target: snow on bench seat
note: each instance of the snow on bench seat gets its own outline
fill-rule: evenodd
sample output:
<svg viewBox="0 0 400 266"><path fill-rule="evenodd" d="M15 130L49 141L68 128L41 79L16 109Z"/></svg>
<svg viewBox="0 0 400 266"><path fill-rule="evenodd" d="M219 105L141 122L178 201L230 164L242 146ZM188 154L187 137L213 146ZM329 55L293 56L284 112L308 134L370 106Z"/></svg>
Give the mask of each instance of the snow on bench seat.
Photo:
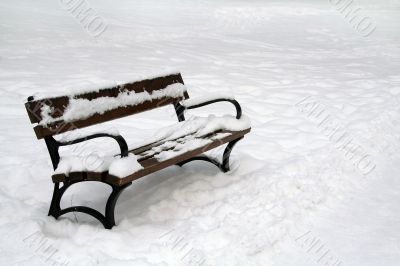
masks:
<svg viewBox="0 0 400 266"><path fill-rule="evenodd" d="M244 135L250 131L250 121L244 116L240 119L230 116L216 117L212 115L208 117L198 117L167 127L160 129L157 134L143 145L135 149L131 149L128 157L122 158L118 156L114 156L98 158L76 157L68 157L62 158L58 167L55 171L53 177L53 182L62 182L67 179L72 180L104 180L117 185L122 185L136 179L169 166L173 165L197 155L201 154L224 143L227 143ZM99 159L98 167L91 169L86 166L90 160Z"/></svg>

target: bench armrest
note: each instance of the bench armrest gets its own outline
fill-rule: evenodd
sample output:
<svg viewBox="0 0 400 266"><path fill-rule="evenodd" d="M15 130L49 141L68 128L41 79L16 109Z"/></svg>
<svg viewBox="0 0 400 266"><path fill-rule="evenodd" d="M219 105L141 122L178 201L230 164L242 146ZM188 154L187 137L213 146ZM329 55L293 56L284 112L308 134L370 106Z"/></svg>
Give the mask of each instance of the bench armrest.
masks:
<svg viewBox="0 0 400 266"><path fill-rule="evenodd" d="M189 101L188 103L183 102L179 103L179 104L178 108L182 108L184 110L194 109L197 108L207 105L212 104L218 102L229 102L233 104L235 106L236 110L236 118L239 119L241 118L242 114L242 110L240 105L235 99L231 98L216 98L214 99L208 100L200 102L197 101L193 104L192 105Z"/></svg>
<svg viewBox="0 0 400 266"><path fill-rule="evenodd" d="M108 137L112 138L117 141L121 151L121 157L125 157L128 156L128 146L124 138L120 135L114 135L106 133L97 133L95 134L79 138L73 140L69 140L64 142L57 141L57 145L60 146L64 146L71 145L86 141L91 139L103 137Z"/></svg>

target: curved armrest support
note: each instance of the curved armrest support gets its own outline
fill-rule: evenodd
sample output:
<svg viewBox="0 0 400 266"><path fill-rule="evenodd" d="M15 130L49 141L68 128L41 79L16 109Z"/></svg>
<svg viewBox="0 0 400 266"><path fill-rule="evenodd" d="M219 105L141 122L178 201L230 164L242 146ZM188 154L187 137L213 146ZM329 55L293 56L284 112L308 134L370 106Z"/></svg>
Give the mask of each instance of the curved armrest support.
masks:
<svg viewBox="0 0 400 266"><path fill-rule="evenodd" d="M207 105L212 104L218 102L229 102L233 104L235 106L236 110L236 118L239 119L241 118L242 114L242 110L240 105L237 101L233 99L223 98L217 98L219 99L215 99L192 105L185 106L185 104L179 104L185 110L198 108Z"/></svg>
<svg viewBox="0 0 400 266"><path fill-rule="evenodd" d="M59 149L60 148L58 147L71 145L86 141L92 139L102 137L108 137L112 138L117 141L121 151L121 157L127 157L128 155L128 146L124 138L120 135L115 135L104 133L97 133L95 134L76 139L63 142L62 141L58 141L52 136L44 138L50 155L54 170L56 169L60 161Z"/></svg>
<svg viewBox="0 0 400 266"><path fill-rule="evenodd" d="M61 142L57 141L58 142L58 146L64 146L76 144L82 142L96 138L104 137L108 137L112 138L117 141L121 151L121 157L125 157L128 156L128 146L124 138L120 135L113 135L105 133L98 133L91 135L80 138L73 140L65 142Z"/></svg>

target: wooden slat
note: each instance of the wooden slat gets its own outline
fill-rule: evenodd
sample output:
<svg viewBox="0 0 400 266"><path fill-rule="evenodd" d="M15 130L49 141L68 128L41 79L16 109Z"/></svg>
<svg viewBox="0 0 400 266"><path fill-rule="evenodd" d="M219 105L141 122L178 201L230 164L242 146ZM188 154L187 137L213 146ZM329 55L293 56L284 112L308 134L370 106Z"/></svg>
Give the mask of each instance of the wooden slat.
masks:
<svg viewBox="0 0 400 266"><path fill-rule="evenodd" d="M138 162L145 168L129 176L122 178L117 177L110 175L106 175L104 178L104 173L79 173L74 173L75 176L73 176L74 180L78 180L75 178L83 178L80 180L90 180L88 179L84 179L88 176L96 176L96 174L102 178L106 181L119 186L126 184L132 181L165 168L169 166L175 165L180 162L201 154L207 151L229 142L239 138L250 132L250 128L242 131L222 131L219 133L231 133L231 135L225 137L214 141L202 147L196 149L177 156L173 158L163 161L159 161L154 158L147 159ZM63 182L70 178L63 175L53 175L53 182ZM143 153L143 151L152 148L147 144L144 149L138 148L134 150L139 151L140 149Z"/></svg>
<svg viewBox="0 0 400 266"><path fill-rule="evenodd" d="M177 145L184 143L189 140L185 140L186 137L191 136L192 136L197 139L201 139L192 135L195 133L191 134L172 139L166 138L168 139L163 139L157 142L156 142L128 151L134 153L138 158L138 162L141 162L150 158L154 157L155 155L165 151L171 150L175 150ZM202 139L212 140L214 141L219 133L224 134L232 134L232 131L225 131L219 130L202 137ZM172 144L165 147L161 147L167 142L168 142ZM153 148L157 148L157 151L152 150Z"/></svg>
<svg viewBox="0 0 400 266"><path fill-rule="evenodd" d="M67 180L74 181L83 181L81 180L88 181L105 181L109 173L105 172L71 172L67 178L64 174L56 174L52 176L53 181L56 182L56 181L53 180L62 180L57 182L63 182Z"/></svg>
<svg viewBox="0 0 400 266"><path fill-rule="evenodd" d="M120 118L132 115L138 113L146 111L159 107L165 106L184 99L185 98L165 98L158 101L147 101L141 104L133 106L123 107L108 111L101 114L96 114L84 120L79 120L72 122L68 123L62 122L51 124L46 127L39 125L35 126L34 129L36 135L39 140L45 137L55 135L76 129L81 128L87 127L93 125Z"/></svg>
<svg viewBox="0 0 400 266"><path fill-rule="evenodd" d="M47 105L53 108L52 117L55 118L61 117L69 103L69 97L91 100L101 97L117 97L121 91L133 91L137 93L145 91L152 93L153 91L163 89L169 85L177 83L184 84L180 74L173 74L163 77L159 77L135 82L104 89L92 92L68 96L55 97L46 99L28 101L25 106L29 116L31 123L38 123L42 120L41 113L42 106ZM186 92L183 97L179 97L175 98L171 97L150 101L146 101L139 105L118 108L106 112L102 114L95 114L88 118L67 123L62 121L44 126L38 125L34 127L35 132L38 139L58 134L78 128L85 127L138 113L181 101L190 97Z"/></svg>
<svg viewBox="0 0 400 266"><path fill-rule="evenodd" d="M176 141L189 135L190 135L189 133L188 135L184 135L177 138L171 139L167 137L168 138L163 138L152 143L149 143L145 145L129 150L129 152L136 154L134 155L139 155L153 148L153 147L157 147L163 144L168 140L169 141ZM204 138L206 138L214 136L215 134L224 132L226 133L229 131L224 131L220 130L209 134L208 135L203 137Z"/></svg>

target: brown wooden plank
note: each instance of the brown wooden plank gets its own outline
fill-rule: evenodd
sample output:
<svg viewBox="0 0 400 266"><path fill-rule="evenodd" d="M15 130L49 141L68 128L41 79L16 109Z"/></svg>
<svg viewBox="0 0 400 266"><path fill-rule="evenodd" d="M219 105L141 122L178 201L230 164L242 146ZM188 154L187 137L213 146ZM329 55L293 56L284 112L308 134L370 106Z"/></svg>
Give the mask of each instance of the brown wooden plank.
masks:
<svg viewBox="0 0 400 266"><path fill-rule="evenodd" d="M95 173L91 172L87 173L70 173L69 177L61 174L55 175L52 176L53 182L63 182L70 179L77 180L89 180L87 176L101 176L102 180L104 180L110 183L117 185L123 185L142 177L160 170L172 165L174 165L185 160L201 154L207 151L234 140L239 138L250 132L251 128L241 131L222 131L219 133L232 133L232 134L221 139L214 140L213 142L204 146L180 155L176 157L160 162L153 158L148 159L138 162L145 168L137 172L132 175L122 178L117 177L107 174L107 172L99 173ZM142 147L149 146L146 145Z"/></svg>
<svg viewBox="0 0 400 266"><path fill-rule="evenodd" d="M139 155L139 156L143 153L153 148L161 145L165 143L166 141L166 139L161 139L154 142L146 144L142 146L129 150L130 153L134 153L135 155ZM232 133L233 131L222 130L218 130L207 135L202 138L210 138L214 136L218 133ZM190 134L173 139L168 139L168 141L175 141L179 139L183 138L190 135Z"/></svg>
<svg viewBox="0 0 400 266"><path fill-rule="evenodd" d="M65 182L66 180L73 181L101 181L105 180L108 174L107 172L72 172L67 176L63 174L56 174L52 176L53 183L54 182Z"/></svg>
<svg viewBox="0 0 400 266"><path fill-rule="evenodd" d="M106 88L98 90L94 87L94 91L79 94L54 97L44 99L28 101L25 106L29 116L31 123L38 123L42 120L41 113L41 109L44 104L53 107L55 112L51 114L53 118L60 117L63 113L69 102L69 97L91 100L101 97L117 97L121 91L133 91L136 93L146 91L150 93L156 90L162 89L172 84L179 83L184 84L183 80L180 73L177 73L162 77L158 77L116 86L111 88ZM186 92L185 98L189 97Z"/></svg>
<svg viewBox="0 0 400 266"><path fill-rule="evenodd" d="M194 133L186 135L173 139L163 139L157 142L156 142L128 151L134 153L135 155L139 157L138 160L139 162L143 161L152 157L156 154L159 154L160 152L175 149L176 145L178 145L185 138L189 136L194 136L195 132ZM158 152L152 155L146 155L145 153L149 151L153 148L159 147L168 142L166 141L171 142L176 144L172 146L167 148L163 148ZM232 134L232 131L225 131L219 130L202 137L202 139L213 139L219 133L228 133Z"/></svg>
<svg viewBox="0 0 400 266"><path fill-rule="evenodd" d="M183 161L193 157L201 154L207 151L234 140L239 138L250 132L250 127L249 129L241 131L232 132L232 135L216 140L211 143L207 145L188 152L177 156L173 158L160 162L153 158L140 162L140 164L145 168L129 176L123 178L119 178L111 175L107 176L106 180L114 184L123 185L139 178L176 164Z"/></svg>
<svg viewBox="0 0 400 266"><path fill-rule="evenodd" d="M38 125L33 128L38 139L41 139L48 136L51 136L69 131L76 129L81 128L120 118L132 115L138 113L146 111L159 107L165 106L184 99L185 98L166 98L156 101L146 101L141 104L133 106L123 107L108 111L101 114L96 114L84 120L79 120L72 122L68 123L62 122L51 124L46 127Z"/></svg>

